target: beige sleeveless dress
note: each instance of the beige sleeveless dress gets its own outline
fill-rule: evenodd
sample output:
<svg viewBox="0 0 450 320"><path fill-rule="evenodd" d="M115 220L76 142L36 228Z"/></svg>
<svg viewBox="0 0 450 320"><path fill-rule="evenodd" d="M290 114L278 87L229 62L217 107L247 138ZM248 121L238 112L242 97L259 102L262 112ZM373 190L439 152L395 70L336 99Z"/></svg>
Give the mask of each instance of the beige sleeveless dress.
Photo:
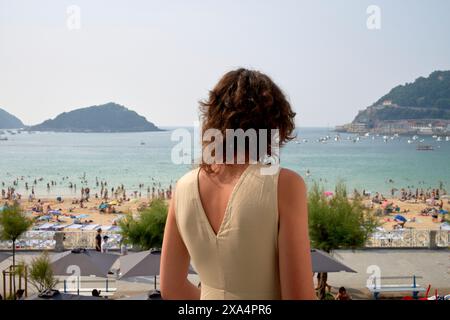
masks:
<svg viewBox="0 0 450 320"><path fill-rule="evenodd" d="M198 185L198 177L199 169L192 170L178 181L175 196L176 200L175 209L176 220L179 232L190 255L192 265L199 275L201 283L201 299L212 299L217 300L228 299L269 300L281 299L280 282L278 263L278 216L277 187L279 171L272 175L263 175L260 170L263 165L255 164L247 167L240 177L231 194L220 229L216 235L211 226L201 203Z"/></svg>

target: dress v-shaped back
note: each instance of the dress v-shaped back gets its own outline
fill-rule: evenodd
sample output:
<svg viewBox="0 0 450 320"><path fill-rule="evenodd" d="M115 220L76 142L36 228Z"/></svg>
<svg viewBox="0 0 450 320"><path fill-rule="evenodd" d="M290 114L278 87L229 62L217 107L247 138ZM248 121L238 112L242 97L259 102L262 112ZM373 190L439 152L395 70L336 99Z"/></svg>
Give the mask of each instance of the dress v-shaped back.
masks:
<svg viewBox="0 0 450 320"><path fill-rule="evenodd" d="M278 174L266 175L261 174L262 165L256 164L247 166L234 187L227 204L223 219L216 235L204 210L200 197L198 177L199 169L192 170L180 179L177 184L175 198L175 212L178 229L191 258L191 262L200 277L201 284L201 299L281 299L278 264L278 209L277 194Z"/></svg>
<svg viewBox="0 0 450 320"><path fill-rule="evenodd" d="M235 195L238 191L241 185L244 181L246 177L248 172L251 168L249 164L241 174L238 180L234 186L229 196L223 216L219 228L217 232L215 232L207 215L202 202L200 192L200 186L199 177L200 169L197 169L196 188L198 193L197 198L199 200L199 204L200 210L203 215L207 221L210 227L209 228L216 238L220 234L225 224L227 223L230 210Z"/></svg>

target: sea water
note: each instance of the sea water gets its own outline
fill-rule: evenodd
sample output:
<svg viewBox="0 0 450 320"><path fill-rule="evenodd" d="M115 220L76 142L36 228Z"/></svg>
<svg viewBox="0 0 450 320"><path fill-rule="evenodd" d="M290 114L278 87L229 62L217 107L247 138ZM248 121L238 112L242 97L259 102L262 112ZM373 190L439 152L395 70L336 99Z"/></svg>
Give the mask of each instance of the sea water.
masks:
<svg viewBox="0 0 450 320"><path fill-rule="evenodd" d="M25 196L30 193L34 180L38 180L35 190L37 196L74 196L79 194L82 186L89 186L94 194L101 188L96 187L96 181L107 181L109 188L124 184L127 192L140 191L146 196L147 187L166 188L193 167L189 164L178 165L173 163L171 156L173 147L180 141L172 141L171 135L174 128L165 128L167 131L135 133L55 133L47 132L31 134L24 132L20 134L8 135L8 141L0 141L0 183L4 182L4 186L0 185L0 190L12 185L14 180L19 179L16 189ZM412 143L406 142L412 138L404 136L385 139L381 136L362 137L357 141L356 135L340 134L340 139L335 142L336 133L326 128L298 128L297 139L287 144L281 151L281 165L295 171L301 175L310 187L314 181L321 183L325 189L332 190L337 181L345 182L350 191L354 189L387 193L393 188L436 188L441 184L446 188L450 188L450 141L438 141L431 137L421 137ZM416 147L419 139L424 139L423 143L433 146L433 151L417 151ZM77 191L67 188L70 182L77 185ZM47 184L52 180L58 184L47 190ZM28 182L29 190L25 191L25 182ZM140 190L138 184L144 184L144 188ZM187 129L193 133L193 129Z"/></svg>

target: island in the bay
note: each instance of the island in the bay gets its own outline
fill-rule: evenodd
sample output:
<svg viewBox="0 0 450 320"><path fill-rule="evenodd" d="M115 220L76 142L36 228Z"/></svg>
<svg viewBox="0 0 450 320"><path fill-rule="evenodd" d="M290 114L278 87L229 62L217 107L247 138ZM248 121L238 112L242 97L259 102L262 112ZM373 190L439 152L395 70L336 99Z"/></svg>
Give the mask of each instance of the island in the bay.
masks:
<svg viewBox="0 0 450 320"><path fill-rule="evenodd" d="M62 113L53 119L47 120L40 124L28 127L27 130L32 131L74 132L133 132L162 131L158 127L144 117L138 114L134 111L130 110L123 106L112 102L106 104L77 109L69 112Z"/></svg>
<svg viewBox="0 0 450 320"><path fill-rule="evenodd" d="M15 116L0 108L0 129L15 129L22 128L25 126L24 125L20 119L19 119Z"/></svg>
<svg viewBox="0 0 450 320"><path fill-rule="evenodd" d="M450 71L435 71L426 78L422 77L416 79L413 83L409 83L395 87L387 94L382 97L372 105L360 111L351 123L341 126L336 126L336 131L340 132L361 133L396 134L421 134L425 135L444 134L450 134Z"/></svg>

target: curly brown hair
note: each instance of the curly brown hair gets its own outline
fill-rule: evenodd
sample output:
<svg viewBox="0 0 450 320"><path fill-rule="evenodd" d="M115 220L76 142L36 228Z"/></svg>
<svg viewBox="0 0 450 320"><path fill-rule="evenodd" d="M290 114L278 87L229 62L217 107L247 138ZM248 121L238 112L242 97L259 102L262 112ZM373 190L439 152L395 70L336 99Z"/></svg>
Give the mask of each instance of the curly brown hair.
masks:
<svg viewBox="0 0 450 320"><path fill-rule="evenodd" d="M269 130L278 129L279 137L279 146L283 145L294 138L293 132L295 128L295 124L294 120L295 114L281 89L266 75L258 71L239 68L239 69L227 72L210 92L208 99L200 102L200 109L202 125L202 137L206 130L211 129L216 129L220 131L225 138L226 129L231 129L235 130L240 129L246 130L251 129L257 130L261 129L265 129ZM200 166L208 172L212 172L211 165L205 163L202 158ZM271 135L267 136L267 154L271 155L272 150L271 145ZM209 142L203 142L203 150ZM224 137L224 146L227 143ZM259 145L259 135L258 137L258 147Z"/></svg>

